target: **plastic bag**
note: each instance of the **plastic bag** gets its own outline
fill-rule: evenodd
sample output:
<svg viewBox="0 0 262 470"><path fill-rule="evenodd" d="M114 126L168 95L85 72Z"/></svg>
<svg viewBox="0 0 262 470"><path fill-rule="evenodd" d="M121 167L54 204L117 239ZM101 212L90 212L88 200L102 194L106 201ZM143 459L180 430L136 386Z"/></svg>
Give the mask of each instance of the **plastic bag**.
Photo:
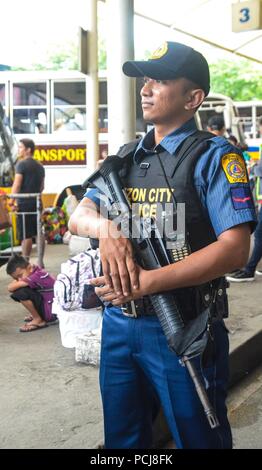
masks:
<svg viewBox="0 0 262 470"><path fill-rule="evenodd" d="M64 211L66 215L67 221L73 213L76 208L78 205L78 201L75 195L73 195L71 190L70 188L66 188L67 197L65 199L63 203L62 208Z"/></svg>

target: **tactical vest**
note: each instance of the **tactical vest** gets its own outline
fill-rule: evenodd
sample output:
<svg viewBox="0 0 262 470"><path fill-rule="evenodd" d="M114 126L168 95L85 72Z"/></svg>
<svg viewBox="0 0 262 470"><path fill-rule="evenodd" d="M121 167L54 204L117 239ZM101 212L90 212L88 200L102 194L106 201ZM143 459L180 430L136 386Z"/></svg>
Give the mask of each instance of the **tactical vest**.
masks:
<svg viewBox="0 0 262 470"><path fill-rule="evenodd" d="M192 253L216 241L216 236L207 213L203 209L194 184L194 170L198 159L209 146L208 140L214 137L213 134L197 131L186 139L174 155L169 154L166 150L158 146L153 154L143 156L138 163L134 163L133 156L139 141L134 141L122 147L118 153L123 159L123 168L120 174L124 187L131 202L141 204L141 217L147 217L154 216L154 210L149 209L155 205L173 201L166 181L166 177L174 195L176 202L185 204L185 221L187 240ZM220 278L200 286L175 289L174 294L185 322L192 319L203 311L206 307L210 306L212 315L219 318L228 316L228 310L226 290L226 282L224 278ZM160 157L162 165L158 162Z"/></svg>

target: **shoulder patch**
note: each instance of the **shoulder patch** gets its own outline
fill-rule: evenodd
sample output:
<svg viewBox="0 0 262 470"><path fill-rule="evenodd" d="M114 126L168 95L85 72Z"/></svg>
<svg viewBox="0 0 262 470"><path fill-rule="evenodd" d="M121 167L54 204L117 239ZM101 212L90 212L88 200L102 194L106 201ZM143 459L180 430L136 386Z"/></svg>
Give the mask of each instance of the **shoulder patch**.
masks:
<svg viewBox="0 0 262 470"><path fill-rule="evenodd" d="M232 203L233 201L233 206L235 210L250 209L254 209L253 200L250 188L249 186L244 186L246 187L232 187L230 188Z"/></svg>
<svg viewBox="0 0 262 470"><path fill-rule="evenodd" d="M242 156L236 153L226 153L222 158L222 167L227 178L230 184L231 183L246 183L248 182L246 166L244 160Z"/></svg>

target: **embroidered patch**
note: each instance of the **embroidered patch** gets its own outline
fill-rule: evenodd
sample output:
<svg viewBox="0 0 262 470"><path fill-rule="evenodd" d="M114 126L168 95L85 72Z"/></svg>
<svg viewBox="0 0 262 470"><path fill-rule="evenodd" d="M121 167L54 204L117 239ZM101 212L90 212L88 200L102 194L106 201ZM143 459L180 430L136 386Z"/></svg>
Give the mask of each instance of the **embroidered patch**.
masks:
<svg viewBox="0 0 262 470"><path fill-rule="evenodd" d="M224 155L222 159L222 166L227 178L230 183L248 183L246 167L243 157L235 153L230 153L225 155Z"/></svg>
<svg viewBox="0 0 262 470"><path fill-rule="evenodd" d="M231 193L231 197L233 204L235 210L247 209L248 208L253 208L253 202L251 192L249 187L234 187L230 189Z"/></svg>
<svg viewBox="0 0 262 470"><path fill-rule="evenodd" d="M168 43L166 42L164 42L157 50L153 52L149 59L152 60L160 59L162 57L167 53L168 49Z"/></svg>

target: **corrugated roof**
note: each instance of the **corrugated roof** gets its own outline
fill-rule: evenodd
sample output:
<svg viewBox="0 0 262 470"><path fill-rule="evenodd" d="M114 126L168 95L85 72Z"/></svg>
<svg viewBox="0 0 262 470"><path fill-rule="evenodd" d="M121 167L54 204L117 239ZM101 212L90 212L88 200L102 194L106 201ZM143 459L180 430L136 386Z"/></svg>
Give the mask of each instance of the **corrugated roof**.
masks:
<svg viewBox="0 0 262 470"><path fill-rule="evenodd" d="M178 38L181 42L181 35L185 35L189 44L194 46L194 42L208 44L262 64L262 30L247 31L238 33L232 32L232 0L144 0L134 0L135 14L151 20L168 27L177 32Z"/></svg>

